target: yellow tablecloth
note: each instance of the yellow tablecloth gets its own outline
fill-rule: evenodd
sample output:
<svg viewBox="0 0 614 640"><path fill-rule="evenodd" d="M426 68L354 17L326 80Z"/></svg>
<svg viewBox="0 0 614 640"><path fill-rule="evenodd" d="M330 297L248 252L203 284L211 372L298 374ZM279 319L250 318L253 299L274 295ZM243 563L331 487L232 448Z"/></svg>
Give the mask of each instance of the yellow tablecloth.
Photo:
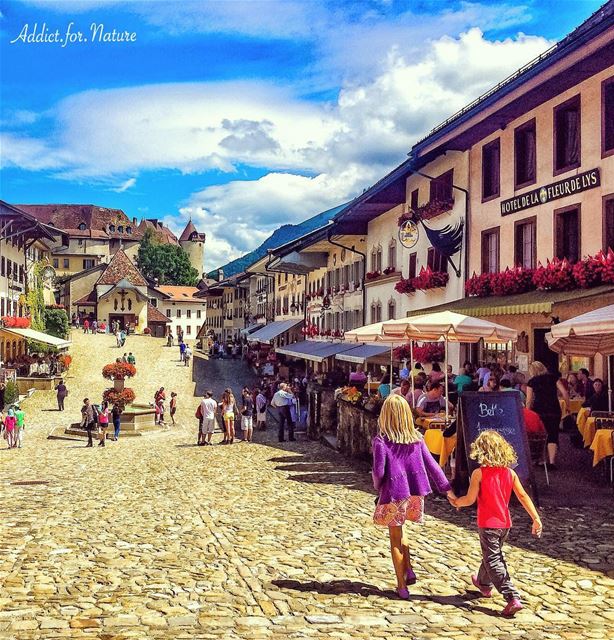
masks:
<svg viewBox="0 0 614 640"><path fill-rule="evenodd" d="M419 417L415 419L416 426L420 427L426 430L433 429L444 429L448 427L454 419L450 416L448 423L445 422L445 415L437 415L439 416L427 417Z"/></svg>
<svg viewBox="0 0 614 640"><path fill-rule="evenodd" d="M596 432L590 448L594 453L593 466L595 466L606 457L614 455L614 450L612 437L614 430L610 429L598 429Z"/></svg>
<svg viewBox="0 0 614 640"><path fill-rule="evenodd" d="M560 399L560 405L563 418L571 414L578 414L582 409L582 405L584 401L583 397L569 400L569 410L566 409L565 401L562 399Z"/></svg>
<svg viewBox="0 0 614 640"><path fill-rule="evenodd" d="M452 453L455 449L457 441L457 434L451 435L453 436L443 438L442 449L441 447L440 458L439 463L442 468L445 467Z"/></svg>
<svg viewBox="0 0 614 640"><path fill-rule="evenodd" d="M587 447L591 445L592 439L594 436L594 419L592 419L592 432L587 429L587 422L590 418L590 410L587 408L581 408L577 415L577 427L579 431L583 438L584 446Z"/></svg>
<svg viewBox="0 0 614 640"><path fill-rule="evenodd" d="M456 445L457 437L455 433L453 436L447 437L443 437L443 431L439 429L434 428L426 431L424 435L424 440L427 447L432 454L439 455L439 463L442 468L446 465L452 452L454 451Z"/></svg>

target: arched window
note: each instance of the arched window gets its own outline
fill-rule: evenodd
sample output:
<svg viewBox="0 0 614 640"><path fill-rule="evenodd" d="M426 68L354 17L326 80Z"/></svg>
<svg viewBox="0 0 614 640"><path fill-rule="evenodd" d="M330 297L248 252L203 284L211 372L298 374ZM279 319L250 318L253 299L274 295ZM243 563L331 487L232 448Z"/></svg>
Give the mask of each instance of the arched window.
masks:
<svg viewBox="0 0 614 640"><path fill-rule="evenodd" d="M388 268L393 269L391 270L396 270L397 258L397 247L396 240L392 239L389 244L388 251Z"/></svg>
<svg viewBox="0 0 614 640"><path fill-rule="evenodd" d="M375 303L372 303L371 306L371 323L373 323L377 322L376 316L377 310Z"/></svg>
<svg viewBox="0 0 614 640"><path fill-rule="evenodd" d="M375 248L374 248L371 253L371 271L373 272L377 271L377 252Z"/></svg>
<svg viewBox="0 0 614 640"><path fill-rule="evenodd" d="M86 230L86 224L83 222L81 222L78 227L79 230Z"/></svg>
<svg viewBox="0 0 614 640"><path fill-rule="evenodd" d="M391 299L388 303L388 320L393 320L395 319L396 311L396 305L395 300Z"/></svg>
<svg viewBox="0 0 614 640"><path fill-rule="evenodd" d="M382 320L382 306L381 302L378 301L376 308L376 322L381 322Z"/></svg>
<svg viewBox="0 0 614 640"><path fill-rule="evenodd" d="M113 233L114 231L115 233L115 226L114 224L110 224L109 227L109 232Z"/></svg>
<svg viewBox="0 0 614 640"><path fill-rule="evenodd" d="M126 229L126 233L128 234L132 234L132 228L129 226L127 226Z"/></svg>
<svg viewBox="0 0 614 640"><path fill-rule="evenodd" d="M123 225L119 225L117 228L117 229L119 233L123 233L124 230Z"/></svg>
<svg viewBox="0 0 614 640"><path fill-rule="evenodd" d="M374 270L381 272L382 270L382 248L380 244L377 248L376 253L376 269Z"/></svg>

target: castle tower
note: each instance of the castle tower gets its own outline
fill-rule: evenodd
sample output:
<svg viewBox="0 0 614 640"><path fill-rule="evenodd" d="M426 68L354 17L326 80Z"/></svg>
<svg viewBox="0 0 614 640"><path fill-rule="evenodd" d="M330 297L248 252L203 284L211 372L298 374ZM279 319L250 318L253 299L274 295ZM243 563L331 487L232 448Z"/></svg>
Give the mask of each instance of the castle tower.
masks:
<svg viewBox="0 0 614 640"><path fill-rule="evenodd" d="M179 239L179 244L189 256L191 265L198 271L199 276L202 276L204 269L204 255L206 234L198 232L191 219L190 219Z"/></svg>

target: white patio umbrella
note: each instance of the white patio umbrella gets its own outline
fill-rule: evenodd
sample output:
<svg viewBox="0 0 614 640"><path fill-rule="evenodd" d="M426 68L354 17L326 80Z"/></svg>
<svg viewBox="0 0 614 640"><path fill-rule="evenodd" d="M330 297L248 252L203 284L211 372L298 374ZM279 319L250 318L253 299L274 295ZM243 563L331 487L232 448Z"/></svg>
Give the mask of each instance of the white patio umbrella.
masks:
<svg viewBox="0 0 614 640"><path fill-rule="evenodd" d="M392 390L393 366L393 347L395 342L398 343L402 340L385 336L382 329L384 322L378 322L372 324L363 326L344 333L344 340L350 342L381 342L390 343L390 386Z"/></svg>
<svg viewBox="0 0 614 640"><path fill-rule="evenodd" d="M447 370L449 342L466 343L475 343L482 339L488 342L505 343L517 340L517 330L485 320L449 311L443 311L434 313L388 321L383 323L383 334L391 339L410 339L410 346L413 340L422 341L443 341L444 345L446 405L446 422L448 419L448 375Z"/></svg>
<svg viewBox="0 0 614 640"><path fill-rule="evenodd" d="M551 327L551 332L545 335L550 349L560 354L592 357L597 353L608 356L608 361L611 365L611 358L614 353L614 305L609 305L564 321ZM610 376L609 385L609 410L612 411L612 381ZM612 367L609 365L610 374Z"/></svg>

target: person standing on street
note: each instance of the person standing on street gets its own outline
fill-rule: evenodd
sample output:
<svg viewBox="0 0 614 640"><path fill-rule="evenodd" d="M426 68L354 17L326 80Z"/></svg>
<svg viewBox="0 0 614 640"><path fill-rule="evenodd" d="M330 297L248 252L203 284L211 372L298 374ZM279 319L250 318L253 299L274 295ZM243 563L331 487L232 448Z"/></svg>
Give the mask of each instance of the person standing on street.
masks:
<svg viewBox="0 0 614 640"><path fill-rule="evenodd" d="M83 400L83 405L81 409L82 419L81 425L87 430L88 442L86 447L92 447L93 445L92 432L96 423L96 415L93 407L88 397Z"/></svg>
<svg viewBox="0 0 614 640"><path fill-rule="evenodd" d="M183 362L184 360L185 353L186 349L186 345L181 339L179 343L180 358L180 362Z"/></svg>
<svg viewBox="0 0 614 640"><path fill-rule="evenodd" d="M132 352L129 352L128 354L127 361L129 364L136 365L136 359Z"/></svg>
<svg viewBox="0 0 614 640"><path fill-rule="evenodd" d="M199 435L199 445L212 445L211 440L215 427L216 415L218 408L218 404L213 397L213 393L211 390L207 390L204 395L199 407L201 415L201 421Z"/></svg>
<svg viewBox="0 0 614 640"><path fill-rule="evenodd" d="M235 398L230 388L226 388L221 398L221 410L225 433L222 444L231 444L234 442L235 430L235 415L237 411Z"/></svg>
<svg viewBox="0 0 614 640"><path fill-rule="evenodd" d="M267 399L262 389L260 388L256 397L256 411L257 423L256 425L258 430L265 431L266 429L266 419L267 403Z"/></svg>
<svg viewBox="0 0 614 640"><path fill-rule="evenodd" d="M192 351L190 347L186 343L184 354L183 353L184 363L187 368L190 364L191 359L192 355Z"/></svg>
<svg viewBox="0 0 614 640"><path fill-rule="evenodd" d="M87 334L88 332L89 334L89 328L90 324L88 319L86 318L83 323L83 333Z"/></svg>
<svg viewBox="0 0 614 640"><path fill-rule="evenodd" d="M68 394L68 390L62 378L59 383L56 387L57 397L58 411L64 411L64 401Z"/></svg>
<svg viewBox="0 0 614 640"><path fill-rule="evenodd" d="M284 383L280 383L278 390L274 395L271 401L271 406L276 408L279 426L278 429L278 438L279 442L285 442L285 427L287 422L288 428L288 441L294 441L294 424L292 421L290 406L294 400L294 395L288 391L288 386Z"/></svg>
<svg viewBox="0 0 614 640"><path fill-rule="evenodd" d="M118 441L120 433L121 422L121 418L122 410L119 404L115 403L114 402L112 410L112 417L114 429L114 441Z"/></svg>
<svg viewBox="0 0 614 640"><path fill-rule="evenodd" d="M251 391L248 387L244 387L242 393L241 425L243 434L243 442L251 442L253 435L253 418L254 404Z"/></svg>
<svg viewBox="0 0 614 640"><path fill-rule="evenodd" d="M23 410L19 405L15 405L15 414L16 424L15 443L18 448L21 448L23 443L23 434L25 427L25 414Z"/></svg>
<svg viewBox="0 0 614 640"><path fill-rule="evenodd" d="M104 401L102 404L101 409L98 416L99 428L99 446L104 447L106 438L109 421L109 417L110 411L108 406L108 402Z"/></svg>
<svg viewBox="0 0 614 640"><path fill-rule="evenodd" d="M9 449L15 447L16 429L16 420L13 409L9 409L7 415L4 419L4 424L5 436L7 443Z"/></svg>
<svg viewBox="0 0 614 640"><path fill-rule="evenodd" d="M176 412L177 406L177 393L175 392L171 392L171 397L169 405L169 410L172 423L173 426L177 425L176 424L175 419L174 417Z"/></svg>

